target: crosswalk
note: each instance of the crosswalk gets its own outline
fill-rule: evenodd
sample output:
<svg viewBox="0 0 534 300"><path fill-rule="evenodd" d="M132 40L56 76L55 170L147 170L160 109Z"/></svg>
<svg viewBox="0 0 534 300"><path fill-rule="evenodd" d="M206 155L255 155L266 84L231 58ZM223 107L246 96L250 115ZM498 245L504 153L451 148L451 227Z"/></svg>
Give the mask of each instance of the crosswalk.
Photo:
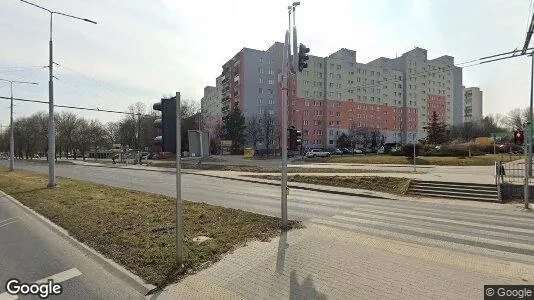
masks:
<svg viewBox="0 0 534 300"><path fill-rule="evenodd" d="M520 211L492 210L485 208L468 208L451 205L402 201L377 200L360 203L353 203L353 207L333 216L314 218L308 221L313 223L406 242L455 250L480 255L505 259L511 261L530 264L534 263L534 213Z"/></svg>

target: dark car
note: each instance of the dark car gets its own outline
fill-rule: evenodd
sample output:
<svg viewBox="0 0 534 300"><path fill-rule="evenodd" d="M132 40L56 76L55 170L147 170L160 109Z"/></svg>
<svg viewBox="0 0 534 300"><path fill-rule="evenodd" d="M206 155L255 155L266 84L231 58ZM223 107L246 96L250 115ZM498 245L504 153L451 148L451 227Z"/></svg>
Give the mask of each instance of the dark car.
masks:
<svg viewBox="0 0 534 300"><path fill-rule="evenodd" d="M499 146L499 152L502 153L508 153L519 154L523 153L523 147L513 144L505 144Z"/></svg>
<svg viewBox="0 0 534 300"><path fill-rule="evenodd" d="M290 158L294 157L295 155L295 151L291 150L287 150L287 157Z"/></svg>
<svg viewBox="0 0 534 300"><path fill-rule="evenodd" d="M342 150L335 148L337 149L335 149L331 151L330 152L331 155L340 155L345 154Z"/></svg>

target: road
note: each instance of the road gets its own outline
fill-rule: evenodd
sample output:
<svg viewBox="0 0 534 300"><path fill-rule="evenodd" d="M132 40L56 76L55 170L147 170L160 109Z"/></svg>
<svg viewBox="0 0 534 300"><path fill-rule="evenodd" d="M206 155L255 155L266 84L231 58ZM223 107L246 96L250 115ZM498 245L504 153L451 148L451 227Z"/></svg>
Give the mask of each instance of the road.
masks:
<svg viewBox="0 0 534 300"><path fill-rule="evenodd" d="M64 292L53 299L145 299L142 295L120 279L114 276L97 263L93 261L77 248L35 219L7 198L0 196L0 299L18 299L6 293L5 284L10 279L15 278L25 283L32 283L42 279L54 276L56 282L60 281ZM29 299L27 296L20 299Z"/></svg>
<svg viewBox="0 0 534 300"><path fill-rule="evenodd" d="M534 213L505 209L497 204L489 210L484 202L480 207L448 203L392 200L338 195L293 189L290 194L288 204L288 211L291 218L395 240L433 246L529 264L534 264ZM275 216L279 216L280 206L280 188L275 186L249 183L190 174L183 174L182 179L182 197L187 200L207 203ZM160 172L70 165L57 165L57 175L115 186L171 196L175 196L175 178L173 174ZM39 172L47 173L47 166L41 164L18 162L16 167Z"/></svg>

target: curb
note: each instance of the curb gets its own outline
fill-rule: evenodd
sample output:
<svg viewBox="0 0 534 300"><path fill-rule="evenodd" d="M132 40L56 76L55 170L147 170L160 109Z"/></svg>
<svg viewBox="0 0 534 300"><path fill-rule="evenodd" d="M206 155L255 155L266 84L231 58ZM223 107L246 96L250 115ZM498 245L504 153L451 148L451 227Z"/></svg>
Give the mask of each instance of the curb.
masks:
<svg viewBox="0 0 534 300"><path fill-rule="evenodd" d="M50 229L55 233L67 241L72 245L95 261L115 276L126 282L136 290L144 295L148 295L149 291L155 288L153 285L145 283L143 279L127 270L126 268L107 258L95 250L77 240L73 237L63 228L59 226L37 212L23 204L19 201L11 196L0 190L0 195L8 199L22 209L29 215Z"/></svg>
<svg viewBox="0 0 534 300"><path fill-rule="evenodd" d="M387 195L382 195L382 196L364 193L353 192L339 191L331 190L322 188L306 187L294 185L288 182L288 187L290 188L320 192L340 195L365 197L379 199L393 199L395 200L402 199L394 195L391 196ZM222 179L232 180L244 182L255 183L276 186L280 186L280 183L261 181L250 179L232 177L228 177L208 174L199 173L183 171L185 169L182 169L181 174L195 175L215 178ZM156 172L170 173L175 174L175 171L165 170L139 169L128 168L120 167L115 167L103 165L93 165L73 164L80 166L86 166L108 168L112 168L130 170L136 170Z"/></svg>

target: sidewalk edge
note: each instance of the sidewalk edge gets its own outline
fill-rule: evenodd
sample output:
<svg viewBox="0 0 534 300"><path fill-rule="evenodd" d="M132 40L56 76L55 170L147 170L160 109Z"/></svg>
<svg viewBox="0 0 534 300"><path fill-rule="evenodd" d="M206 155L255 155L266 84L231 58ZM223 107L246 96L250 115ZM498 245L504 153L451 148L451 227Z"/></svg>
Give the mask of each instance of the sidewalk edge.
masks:
<svg viewBox="0 0 534 300"><path fill-rule="evenodd" d="M72 245L87 255L115 276L126 282L136 290L144 295L148 294L150 290L154 289L155 285L148 284L142 279L114 261L105 257L97 251L77 240L68 233L68 231L54 223L34 210L19 201L8 194L0 190L0 195L8 199L25 211L29 215L46 226L59 236L66 240Z"/></svg>

